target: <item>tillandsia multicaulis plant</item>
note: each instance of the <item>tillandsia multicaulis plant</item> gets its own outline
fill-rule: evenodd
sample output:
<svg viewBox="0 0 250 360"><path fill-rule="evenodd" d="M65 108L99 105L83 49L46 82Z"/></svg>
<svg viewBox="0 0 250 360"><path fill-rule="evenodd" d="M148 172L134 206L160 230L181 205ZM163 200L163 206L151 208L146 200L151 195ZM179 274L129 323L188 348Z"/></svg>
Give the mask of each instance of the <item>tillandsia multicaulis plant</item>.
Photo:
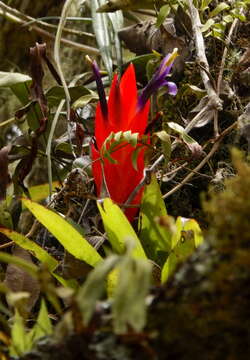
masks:
<svg viewBox="0 0 250 360"><path fill-rule="evenodd" d="M165 56L151 80L138 97L134 65L130 64L119 82L117 73L113 78L108 101L107 101L99 71L96 62L92 62L92 67L96 78L97 88L100 100L97 106L95 121L95 141L92 145L93 174L98 197L108 196L114 201L119 204L125 204L131 194L143 178L145 164L144 159L145 150L150 141L149 134L145 134L148 123L148 119L150 104L150 96L158 89L163 86L167 86L169 94L174 95L177 93L177 86L172 82L168 82L166 77L170 72L174 61L177 56L177 48L172 53ZM132 134L138 133L139 139L136 146L133 146L125 140L112 155L114 162L110 162L108 158L102 156L102 148L105 141L111 133L125 132L130 130ZM138 211L138 207L125 208L125 213L131 222ZM143 188L141 188L135 195L133 199L129 205L139 206L141 200ZM141 147L137 157L137 163L135 167L132 162L132 153L139 147ZM140 141L144 135L148 135L146 142Z"/></svg>

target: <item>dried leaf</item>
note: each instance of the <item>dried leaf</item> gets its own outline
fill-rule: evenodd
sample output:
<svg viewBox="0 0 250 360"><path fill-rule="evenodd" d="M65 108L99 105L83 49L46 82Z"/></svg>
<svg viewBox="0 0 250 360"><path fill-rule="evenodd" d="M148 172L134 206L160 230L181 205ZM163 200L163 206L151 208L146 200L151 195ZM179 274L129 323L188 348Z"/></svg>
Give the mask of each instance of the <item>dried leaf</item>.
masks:
<svg viewBox="0 0 250 360"><path fill-rule="evenodd" d="M153 20L147 21L142 22L125 28L119 31L119 36L125 43L127 47L138 55L145 54L153 51L154 50L161 53L165 55L172 52L174 48L178 48L178 52L180 55L175 61L173 67L173 71L181 72L184 67L184 62L188 54L188 48L183 38L178 36L177 37L173 18L166 18L163 24L158 28Z"/></svg>
<svg viewBox="0 0 250 360"><path fill-rule="evenodd" d="M40 104L41 109L44 114L47 113L47 104L43 89L42 83L44 75L42 64L42 58L46 51L46 44L40 44L36 43L36 47L30 48L31 64L31 69L32 83L30 88L31 90L32 99L36 101Z"/></svg>
<svg viewBox="0 0 250 360"><path fill-rule="evenodd" d="M40 291L40 287L38 281L27 272L23 269L13 264L8 264L6 272L5 280L4 281L7 286L11 291L16 292L25 292L29 293L29 298L25 300L19 310L25 317L29 313L35 304L39 296ZM23 249L16 245L13 251L13 255L17 256L29 263L32 263L31 254L30 256L29 252Z"/></svg>
<svg viewBox="0 0 250 360"><path fill-rule="evenodd" d="M202 111L206 106L207 110L203 112L199 120L196 124L195 127L199 128L204 126L208 124L213 119L214 115L214 108L208 106L209 100L208 96L206 95L201 99L199 103L196 107L192 109L190 113L198 113Z"/></svg>
<svg viewBox="0 0 250 360"><path fill-rule="evenodd" d="M133 10L141 8L152 8L159 7L163 5L164 5L164 0L108 0L105 4L99 7L97 11L100 12L113 12L119 10Z"/></svg>

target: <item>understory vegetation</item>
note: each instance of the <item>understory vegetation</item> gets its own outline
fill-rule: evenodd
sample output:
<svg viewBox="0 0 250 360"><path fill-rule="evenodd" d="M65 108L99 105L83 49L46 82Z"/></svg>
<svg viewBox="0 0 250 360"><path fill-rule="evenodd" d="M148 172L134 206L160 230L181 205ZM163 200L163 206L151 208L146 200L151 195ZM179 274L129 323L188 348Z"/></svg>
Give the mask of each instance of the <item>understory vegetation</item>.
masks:
<svg viewBox="0 0 250 360"><path fill-rule="evenodd" d="M0 20L2 27L0 55L0 86L1 90L0 119L0 360L15 359L31 360L64 359L120 360L149 359L212 360L249 358L250 296L250 101L250 33L249 0L82 0L67 0L57 5L48 3L46 8L39 1L33 9L29 2L19 1L0 2Z"/></svg>

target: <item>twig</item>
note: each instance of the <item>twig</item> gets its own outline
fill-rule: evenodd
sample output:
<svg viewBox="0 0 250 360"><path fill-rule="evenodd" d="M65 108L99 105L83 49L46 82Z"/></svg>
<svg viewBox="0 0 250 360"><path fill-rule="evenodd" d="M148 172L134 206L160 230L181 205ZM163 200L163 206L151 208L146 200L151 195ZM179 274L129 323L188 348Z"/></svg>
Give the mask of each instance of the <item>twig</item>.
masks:
<svg viewBox="0 0 250 360"><path fill-rule="evenodd" d="M1 1L0 2L0 15L4 16L6 18L11 21L24 26L27 20L27 16L8 6ZM99 50L93 47L81 44L78 43L64 38L61 38L61 42L70 47L72 47L82 52L89 54L95 55L99 55L100 54ZM33 27L33 25L29 27L29 31L34 31L43 36L50 39L54 40L55 36L49 32L35 25Z"/></svg>
<svg viewBox="0 0 250 360"><path fill-rule="evenodd" d="M29 16L26 17L30 19L30 20L23 24L22 26L25 27L29 26L35 23L45 27L53 29L57 29L57 25L51 24L44 21L42 20L47 18L49 17L40 18L36 19ZM81 31L74 29L69 28L65 28L64 27L63 32L71 35L84 36L93 39L95 39L95 37L92 33L88 33L83 31ZM67 21L71 19L67 17ZM59 19L61 18L59 17L54 17Z"/></svg>
<svg viewBox="0 0 250 360"><path fill-rule="evenodd" d="M3 249L11 246L15 244L15 242L13 241L9 241L11 242L8 242L4 244L0 245L0 249Z"/></svg>
<svg viewBox="0 0 250 360"><path fill-rule="evenodd" d="M208 161L218 149L221 141L229 132L237 126L237 122L234 122L234 123L222 132L219 137L216 138L213 147L203 160L184 178L181 183L176 186L168 192L167 193L163 195L163 199L167 198L168 197L174 193L182 187L199 171Z"/></svg>
<svg viewBox="0 0 250 360"><path fill-rule="evenodd" d="M200 71L202 80L206 89L209 100L208 104L209 108L214 108L214 121L215 137L219 136L218 135L218 111L221 111L223 107L223 103L215 89L211 80L211 76L207 75L210 74L209 66L205 52L205 46L204 41L201 30L202 25L200 19L198 10L193 4L193 0L188 0L188 4L192 26L196 49L196 53L200 67Z"/></svg>
<svg viewBox="0 0 250 360"><path fill-rule="evenodd" d="M193 4L192 0L188 0L190 16L192 24L192 28L196 47L196 53L199 63L202 65L200 70L201 76L211 104L214 108L218 110L222 110L222 101L219 97L214 88L208 75L210 73L209 66L205 52L205 46L204 41L201 30L202 25L200 20L199 13L195 6Z"/></svg>
<svg viewBox="0 0 250 360"><path fill-rule="evenodd" d="M138 9L134 9L133 12L144 15L149 16L155 17L157 16L155 11L154 10Z"/></svg>

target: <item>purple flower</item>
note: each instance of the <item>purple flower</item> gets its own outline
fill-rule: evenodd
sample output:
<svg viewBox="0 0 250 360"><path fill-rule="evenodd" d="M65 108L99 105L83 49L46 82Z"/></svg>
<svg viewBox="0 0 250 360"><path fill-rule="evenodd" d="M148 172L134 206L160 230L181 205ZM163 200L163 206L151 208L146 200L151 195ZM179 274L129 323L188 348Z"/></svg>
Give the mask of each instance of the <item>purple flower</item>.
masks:
<svg viewBox="0 0 250 360"><path fill-rule="evenodd" d="M170 95L176 95L177 91L177 87L175 83L174 82L170 82L166 80L166 76L169 75L175 59L178 56L177 49L174 49L172 53L165 56L161 63L159 67L148 84L144 87L138 100L138 109L139 111L144 108L145 104L151 95L156 92L159 88L163 86L167 86L168 87L168 91Z"/></svg>

